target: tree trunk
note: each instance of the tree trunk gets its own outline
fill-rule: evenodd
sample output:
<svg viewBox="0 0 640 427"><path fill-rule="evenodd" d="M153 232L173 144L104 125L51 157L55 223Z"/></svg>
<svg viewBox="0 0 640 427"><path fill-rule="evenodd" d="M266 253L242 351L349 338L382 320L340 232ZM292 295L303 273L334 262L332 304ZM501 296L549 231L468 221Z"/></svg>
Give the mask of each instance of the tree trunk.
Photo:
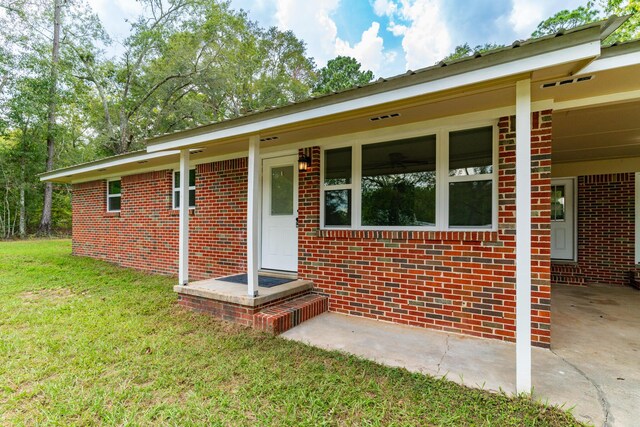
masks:
<svg viewBox="0 0 640 427"><path fill-rule="evenodd" d="M26 237L26 212L25 189L25 161L24 156L21 160L21 176L19 200L19 236L22 238Z"/></svg>
<svg viewBox="0 0 640 427"><path fill-rule="evenodd" d="M51 77L49 93L48 123L47 128L47 151L46 172L53 170L53 163L55 151L55 136L56 118L57 96L58 70L60 42L61 16L62 0L54 0L54 23L51 71ZM44 199L41 221L39 225L38 234L43 235L51 235L52 209L52 201L53 187L51 182L45 182Z"/></svg>

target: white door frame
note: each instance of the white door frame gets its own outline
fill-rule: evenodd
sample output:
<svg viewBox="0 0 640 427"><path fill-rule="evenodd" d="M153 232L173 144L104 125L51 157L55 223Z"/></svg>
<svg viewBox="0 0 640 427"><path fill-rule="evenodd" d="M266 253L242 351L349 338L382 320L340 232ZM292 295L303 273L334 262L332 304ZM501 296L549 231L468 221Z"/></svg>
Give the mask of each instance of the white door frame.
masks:
<svg viewBox="0 0 640 427"><path fill-rule="evenodd" d="M572 186L573 196L572 204L573 224L573 237L572 241L573 247L573 259L567 259L561 258L559 259L555 258L551 258L552 261L561 262L577 262L578 258L578 186L577 177L555 177L551 179L551 186L556 185L553 183L561 181L563 183L570 181Z"/></svg>
<svg viewBox="0 0 640 427"><path fill-rule="evenodd" d="M274 153L268 153L260 157L261 169L260 189L264 190L266 175L267 171L264 165L264 161L290 157L295 160L292 162L293 166L294 180L294 215L298 219L299 209L299 171L297 165L298 150L284 150ZM261 269L274 270L263 264L264 257L263 254L263 244L265 204L261 203L260 212L260 220L259 222L257 244L260 249L259 254L259 265ZM299 251L299 239L296 235L296 259L298 259ZM261 201L264 202L265 193L261 190ZM297 262L295 270L282 270L285 271L297 272L298 268Z"/></svg>

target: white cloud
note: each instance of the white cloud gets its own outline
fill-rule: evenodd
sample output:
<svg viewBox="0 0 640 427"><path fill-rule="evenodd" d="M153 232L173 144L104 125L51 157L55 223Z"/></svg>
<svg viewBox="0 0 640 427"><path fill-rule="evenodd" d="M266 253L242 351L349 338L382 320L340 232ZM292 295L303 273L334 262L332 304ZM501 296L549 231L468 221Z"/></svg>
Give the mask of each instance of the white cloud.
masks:
<svg viewBox="0 0 640 427"><path fill-rule="evenodd" d="M384 41L379 35L380 24L377 22L372 22L371 27L363 32L360 41L356 43L353 47L347 42L337 38L335 44L335 51L337 55L350 56L355 58L362 64L362 68L366 70L372 70L374 74L379 75L381 69L387 64L393 62L396 56L394 52L384 52Z"/></svg>
<svg viewBox="0 0 640 427"><path fill-rule="evenodd" d="M565 0L562 2L533 0L512 0L512 8L507 18L518 38L529 38L531 34L540 22L546 19L562 9L566 9L571 10L584 4L584 0Z"/></svg>
<svg viewBox="0 0 640 427"><path fill-rule="evenodd" d="M407 28L405 25L397 24L394 22L390 22L387 28L387 30L391 32L394 36L400 36L405 34L407 30Z"/></svg>
<svg viewBox="0 0 640 427"><path fill-rule="evenodd" d="M397 33L404 35L402 45L405 52L406 67L413 70L432 65L450 53L453 47L449 31L441 12L440 0L401 0L400 17L409 23L405 28L393 27Z"/></svg>
<svg viewBox="0 0 640 427"><path fill-rule="evenodd" d="M125 37L130 32L130 24L127 20L131 22L144 13L144 8L141 3L127 0L87 0L92 9L99 17L103 25L109 34L118 38Z"/></svg>
<svg viewBox="0 0 640 427"><path fill-rule="evenodd" d="M392 16L397 10L397 4L390 0L375 0L373 3L373 9L375 14L380 17L385 16Z"/></svg>
<svg viewBox="0 0 640 427"><path fill-rule="evenodd" d="M276 21L279 28L293 31L296 35L307 43L308 54L313 57L318 65L323 66L327 61L335 56L337 33L337 27L331 16L337 9L339 5L339 0L315 0L313 5L303 1L295 0L276 0Z"/></svg>
<svg viewBox="0 0 640 427"><path fill-rule="evenodd" d="M514 32L520 37L527 37L532 31L530 30L546 17L543 10L540 6L541 1L523 0L513 0L513 6L508 19L513 28Z"/></svg>

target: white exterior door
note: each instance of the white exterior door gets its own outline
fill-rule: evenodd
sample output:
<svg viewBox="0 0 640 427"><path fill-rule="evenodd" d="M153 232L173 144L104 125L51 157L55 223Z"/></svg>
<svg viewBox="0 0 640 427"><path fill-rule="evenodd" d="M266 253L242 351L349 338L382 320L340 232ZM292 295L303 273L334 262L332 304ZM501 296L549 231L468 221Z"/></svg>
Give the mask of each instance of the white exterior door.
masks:
<svg viewBox="0 0 640 427"><path fill-rule="evenodd" d="M575 223L574 200L574 179L559 179L551 181L551 258L559 260L575 260Z"/></svg>
<svg viewBox="0 0 640 427"><path fill-rule="evenodd" d="M298 237L297 228L298 198L298 178L297 155L263 160L262 236L262 268L267 269L289 271L297 271L298 265Z"/></svg>

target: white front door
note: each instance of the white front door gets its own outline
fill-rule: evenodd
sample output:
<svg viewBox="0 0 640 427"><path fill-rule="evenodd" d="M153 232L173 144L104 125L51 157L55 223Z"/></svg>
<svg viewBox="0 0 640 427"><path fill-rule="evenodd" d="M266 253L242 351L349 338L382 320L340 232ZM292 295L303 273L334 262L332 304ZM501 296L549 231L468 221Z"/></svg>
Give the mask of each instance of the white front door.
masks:
<svg viewBox="0 0 640 427"><path fill-rule="evenodd" d="M574 201L574 179L558 179L551 182L551 258L559 260L574 260L575 254L575 224Z"/></svg>
<svg viewBox="0 0 640 427"><path fill-rule="evenodd" d="M289 271L297 271L298 263L298 240L297 227L298 195L298 178L297 155L263 160L262 238L262 268L267 269Z"/></svg>

